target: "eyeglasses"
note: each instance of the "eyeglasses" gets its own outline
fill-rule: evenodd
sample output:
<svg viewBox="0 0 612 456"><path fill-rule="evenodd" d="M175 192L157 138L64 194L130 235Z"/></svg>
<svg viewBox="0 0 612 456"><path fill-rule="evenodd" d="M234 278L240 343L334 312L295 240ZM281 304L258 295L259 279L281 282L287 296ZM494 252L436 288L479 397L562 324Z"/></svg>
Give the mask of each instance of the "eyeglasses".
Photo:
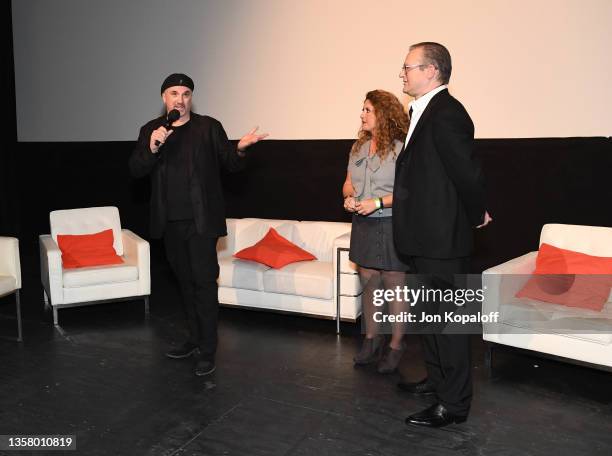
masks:
<svg viewBox="0 0 612 456"><path fill-rule="evenodd" d="M403 65L401 68L400 72L403 73L407 73L411 70L417 68L423 67L429 65L427 64L416 64L414 65Z"/></svg>

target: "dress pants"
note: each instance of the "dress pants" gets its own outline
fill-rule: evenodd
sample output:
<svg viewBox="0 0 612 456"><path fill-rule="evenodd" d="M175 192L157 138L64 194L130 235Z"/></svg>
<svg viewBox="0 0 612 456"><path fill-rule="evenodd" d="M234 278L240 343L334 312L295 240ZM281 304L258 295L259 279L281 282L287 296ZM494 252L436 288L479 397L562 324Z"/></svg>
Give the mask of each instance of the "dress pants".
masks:
<svg viewBox="0 0 612 456"><path fill-rule="evenodd" d="M217 332L218 316L218 285L219 267L216 248L217 237L205 237L197 233L194 220L168 221L164 235L164 241L167 258L173 271L177 278L182 296L182 303L189 332L189 342L200 347L201 359L214 362L218 338Z"/></svg>
<svg viewBox="0 0 612 456"><path fill-rule="evenodd" d="M470 334L455 334L443 333L444 329L449 329L449 325L444 322L444 313L458 310L453 302L434 302L426 302L421 307L424 313L442 315L442 323L433 323L425 327L421 339L429 382L435 387L439 403L448 409L452 414L465 415L469 413L472 395ZM418 257L412 257L411 262L414 272L412 287L419 288L423 287L443 291L465 286L465 276L469 271L469 258L437 259Z"/></svg>

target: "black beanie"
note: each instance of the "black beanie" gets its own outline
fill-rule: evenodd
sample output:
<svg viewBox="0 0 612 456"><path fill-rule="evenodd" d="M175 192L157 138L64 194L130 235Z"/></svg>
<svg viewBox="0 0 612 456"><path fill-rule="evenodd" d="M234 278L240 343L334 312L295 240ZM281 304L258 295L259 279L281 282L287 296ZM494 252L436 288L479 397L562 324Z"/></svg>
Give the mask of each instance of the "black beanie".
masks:
<svg viewBox="0 0 612 456"><path fill-rule="evenodd" d="M161 86L161 94L169 87L178 86L184 86L188 88L193 91L194 89L194 84L192 79L188 75L177 73L175 73L168 76L163 82Z"/></svg>

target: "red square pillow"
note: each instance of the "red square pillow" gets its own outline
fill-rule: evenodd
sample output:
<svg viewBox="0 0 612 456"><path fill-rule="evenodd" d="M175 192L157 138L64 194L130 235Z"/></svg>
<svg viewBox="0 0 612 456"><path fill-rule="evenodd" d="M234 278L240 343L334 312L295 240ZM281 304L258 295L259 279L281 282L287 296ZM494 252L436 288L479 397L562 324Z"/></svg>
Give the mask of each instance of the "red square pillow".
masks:
<svg viewBox="0 0 612 456"><path fill-rule="evenodd" d="M120 264L124 262L116 253L113 246L114 239L112 228L98 233L82 235L57 235L57 242L59 247L62 252L62 262L65 269L77 268L81 267Z"/></svg>
<svg viewBox="0 0 612 456"><path fill-rule="evenodd" d="M299 247L283 237L273 228L270 228L268 232L262 239L252 246L244 249L234 254L234 257L241 259L255 261L277 269L284 267L286 265L294 262L316 260L315 256Z"/></svg>
<svg viewBox="0 0 612 456"><path fill-rule="evenodd" d="M524 297L536 300L569 306L601 311L609 296L612 285L612 257L599 257L560 248L544 243L540 247L536 261L536 268L533 275L522 289L515 296L520 298Z"/></svg>

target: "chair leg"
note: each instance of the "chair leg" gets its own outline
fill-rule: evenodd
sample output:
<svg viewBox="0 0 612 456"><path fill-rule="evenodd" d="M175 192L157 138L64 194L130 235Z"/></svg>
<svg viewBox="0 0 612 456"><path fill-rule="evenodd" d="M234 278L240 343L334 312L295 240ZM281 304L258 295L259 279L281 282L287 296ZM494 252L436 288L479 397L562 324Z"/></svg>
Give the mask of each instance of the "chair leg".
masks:
<svg viewBox="0 0 612 456"><path fill-rule="evenodd" d="M53 305L50 301L45 289L43 287L43 295L45 310L48 308L48 309L52 310L53 316L53 320L54 326L59 326L58 323L58 309L55 307Z"/></svg>
<svg viewBox="0 0 612 456"><path fill-rule="evenodd" d="M485 356L484 363L489 375L493 374L492 373L493 353L493 344L489 342L486 343Z"/></svg>
<svg viewBox="0 0 612 456"><path fill-rule="evenodd" d="M18 329L18 335L17 339L18 343L23 341L22 334L22 326L21 315L20 294L20 290L16 290L16 313Z"/></svg>
<svg viewBox="0 0 612 456"><path fill-rule="evenodd" d="M145 305L144 307L145 313L145 317L148 318L150 312L149 303L149 296L145 296L147 297L144 297L144 301Z"/></svg>

